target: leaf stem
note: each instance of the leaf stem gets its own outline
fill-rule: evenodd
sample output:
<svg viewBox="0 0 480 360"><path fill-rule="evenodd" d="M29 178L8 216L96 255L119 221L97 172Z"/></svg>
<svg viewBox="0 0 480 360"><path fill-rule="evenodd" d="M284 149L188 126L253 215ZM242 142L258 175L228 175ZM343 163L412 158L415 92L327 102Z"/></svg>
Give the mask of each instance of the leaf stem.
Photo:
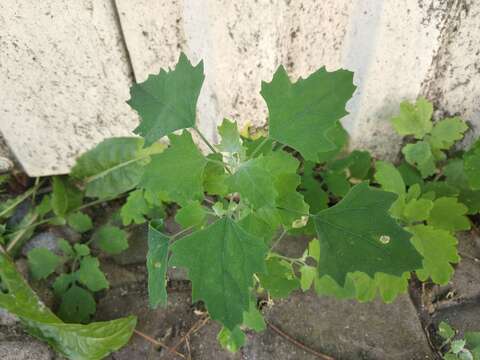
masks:
<svg viewBox="0 0 480 360"><path fill-rule="evenodd" d="M277 257L283 260L287 261L291 263L295 263L295 264L303 266L306 265L305 261L301 261L303 260L300 258L293 258L281 255L277 253L271 253L271 256Z"/></svg>
<svg viewBox="0 0 480 360"><path fill-rule="evenodd" d="M34 203L38 188L39 188L40 179L38 176L35 180L35 184L33 188L32 195L32 203Z"/></svg>
<svg viewBox="0 0 480 360"><path fill-rule="evenodd" d="M276 240L271 247L270 250L271 251L276 247L285 236L287 234L287 230L285 228L284 231L282 233Z"/></svg>
<svg viewBox="0 0 480 360"><path fill-rule="evenodd" d="M260 144L257 145L257 146L251 154L250 157L252 158L256 157L255 156L268 141L270 139L267 137L265 137Z"/></svg>
<svg viewBox="0 0 480 360"><path fill-rule="evenodd" d="M76 254L74 259L73 260L71 264L71 273L74 273L76 271L76 267L80 258L81 257L77 254Z"/></svg>
<svg viewBox="0 0 480 360"><path fill-rule="evenodd" d="M9 242L8 246L7 246L6 250L9 254L12 251L19 241L24 233L31 228L34 228L38 226L49 222L53 220L58 218L58 216L54 216L35 222L34 221L38 218L38 214L35 214L31 221L21 228L12 233L15 236L13 240ZM82 205L72 210L71 212L75 212L101 203L109 201L126 196L126 194L122 194L119 196L109 198L99 199Z"/></svg>
<svg viewBox="0 0 480 360"><path fill-rule="evenodd" d="M192 127L206 145L208 146L213 153L218 153L218 152L197 127Z"/></svg>
<svg viewBox="0 0 480 360"><path fill-rule="evenodd" d="M20 229L13 233L13 234L17 234L8 244L6 248L6 253L11 253L16 247L19 242L22 238L22 237L25 233L32 225L38 217L39 216L38 214L34 214L31 220L27 223L25 227Z"/></svg>
<svg viewBox="0 0 480 360"><path fill-rule="evenodd" d="M301 258L292 258L287 256L281 255L278 253L273 252L272 251L271 256L277 257L281 259L289 262L293 264L298 264L296 265L304 266L308 264Z"/></svg>
<svg viewBox="0 0 480 360"><path fill-rule="evenodd" d="M218 154L220 154L219 153L208 140L199 129L196 126L192 128L195 130L195 131L206 145L208 146L213 153ZM223 166L229 174L232 174L231 170L228 167L225 163L221 162ZM212 159L208 159L207 157L207 160L212 161Z"/></svg>
<svg viewBox="0 0 480 360"><path fill-rule="evenodd" d="M93 201L82 205L72 210L71 212L76 212L95 205L113 200L122 198L128 195L126 194L128 193L124 193L122 194L110 197L99 199Z"/></svg>
<svg viewBox="0 0 480 360"><path fill-rule="evenodd" d="M190 226L182 230L177 233L170 236L169 235L170 241L171 241L175 239L184 234L193 229L193 226Z"/></svg>
<svg viewBox="0 0 480 360"><path fill-rule="evenodd" d="M443 171L438 171L440 172L436 174L433 180L433 182L435 182L439 180L443 175Z"/></svg>
<svg viewBox="0 0 480 360"><path fill-rule="evenodd" d="M40 185L44 182L39 182L41 181L37 182L36 181L35 186L34 186L21 195L9 206L2 211L0 213L0 218L1 218L5 216L27 198L31 195L35 193Z"/></svg>

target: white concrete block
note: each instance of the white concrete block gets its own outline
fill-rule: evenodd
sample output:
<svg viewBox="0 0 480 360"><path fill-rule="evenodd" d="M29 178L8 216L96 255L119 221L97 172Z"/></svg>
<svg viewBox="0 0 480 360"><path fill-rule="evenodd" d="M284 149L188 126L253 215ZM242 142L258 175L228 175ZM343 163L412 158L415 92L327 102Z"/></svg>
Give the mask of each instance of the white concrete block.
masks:
<svg viewBox="0 0 480 360"><path fill-rule="evenodd" d="M342 59L343 66L355 72L354 82L359 86L349 106L351 114L342 122L352 136L351 146L357 148L367 148L378 156L392 159L398 155L401 139L394 132L389 119L399 112L400 101L416 99L420 93L422 83L427 76L434 56L439 46L440 32L445 13L448 12L446 1L433 2L428 6L422 6L422 2L412 0L388 1L370 0L366 1L356 1L356 5L351 12Z"/></svg>
<svg viewBox="0 0 480 360"><path fill-rule="evenodd" d="M98 0L32 2L25 0L6 0L0 4L0 78L1 82L0 130L14 153L30 176L67 173L76 156L106 137L129 134L139 120L125 103L131 81L130 61L137 81L144 81L149 73L158 73L160 67L173 67L181 50L195 62L204 59L206 79L199 101L198 112L200 127L209 138L216 142L216 127L225 117L262 127L268 115L265 103L259 93L262 80L269 81L278 65L283 64L293 79L306 76L324 64L331 71L342 67L354 71L358 89L348 106L351 113L342 122L350 133L352 147L369 149L379 156L395 157L400 143L387 120L397 112L400 101L426 94L445 113L459 113L480 129L478 61L480 31L478 20L480 6L472 0L449 2L441 0L422 1L412 0L387 1L377 0L269 0L247 1L209 0ZM115 3L118 8L121 28L116 18ZM128 52L123 47L122 31Z"/></svg>
<svg viewBox="0 0 480 360"><path fill-rule="evenodd" d="M49 1L7 0L0 3L0 99L0 129L13 152L29 175L36 176L67 173L78 154L92 147L103 138L129 134L138 121L125 102L131 81L128 63L111 0L87 0L75 1L61 0Z"/></svg>
<svg viewBox="0 0 480 360"><path fill-rule="evenodd" d="M195 61L203 59L205 63L206 81L199 100L198 113L201 127L212 140L216 137L216 127L225 116L243 123L248 120L259 126L263 125L267 116L266 106L259 93L261 80L270 81L274 71L280 64L284 65L293 79L306 76L325 64L330 71L343 67L354 71L358 90L349 106L351 113L343 122L352 136L352 146L369 148L379 155L392 155L398 152L399 138L395 137L387 120L397 111L400 101L417 97L439 43L439 32L442 16L431 16L434 12L442 14L446 9L442 2L435 7L423 7L415 0L404 0L396 2L347 0L325 1L306 0L244 1L236 2L216 0L188 1L163 0L154 4L145 0L116 0L121 10L121 19L134 68L139 81L143 81L149 72L158 72L159 68L172 65L182 49Z"/></svg>
<svg viewBox="0 0 480 360"><path fill-rule="evenodd" d="M468 135L466 144L470 143L473 138L480 136L480 1L457 1L455 7L451 9L448 20L442 32L442 42L438 54L434 57L430 77L425 81L423 91L439 110L437 117L459 115L470 123L474 131Z"/></svg>

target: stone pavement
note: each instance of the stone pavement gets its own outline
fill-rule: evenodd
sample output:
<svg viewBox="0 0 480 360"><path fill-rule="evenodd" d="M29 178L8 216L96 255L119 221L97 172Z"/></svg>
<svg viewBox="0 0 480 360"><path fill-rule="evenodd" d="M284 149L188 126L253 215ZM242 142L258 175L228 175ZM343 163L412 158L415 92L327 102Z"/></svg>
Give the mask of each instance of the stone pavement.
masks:
<svg viewBox="0 0 480 360"><path fill-rule="evenodd" d="M296 292L286 299L276 300L272 306L264 306L263 311L268 322L312 350L329 355L338 360L404 360L438 359L432 349L429 341L438 346L435 330L440 321L447 321L461 332L480 329L480 280L478 276L480 269L478 238L471 234L462 234L459 249L464 259L458 266L452 282L448 286L423 289L412 284L411 291L415 299L421 298L423 302L413 302L408 295L403 295L390 305L377 301L361 304L354 301L344 301L318 296L311 292L304 293ZM112 287L99 295L96 320L107 320L131 314L138 315L138 330L147 335L172 347L196 324L200 322L204 314L201 304L192 304L190 294L191 288L182 271L172 271L170 276L168 306L164 309L149 310L144 259L146 232L139 226L136 232L130 235L129 240L134 255L128 262L124 257L103 258L101 266ZM209 320L205 325L188 337L188 348L184 342L178 349L181 353L190 354L193 360L225 359L230 360L314 360L315 356L294 345L269 327L264 333L247 332L247 345L234 355L220 348L216 339L220 326ZM0 358L9 360L54 359L56 355L45 345L24 333L14 318L0 311ZM108 358L112 360L153 359L178 359L163 348L157 348L136 333L127 346ZM287 237L280 245L278 250L290 256L298 256L308 239ZM51 305L51 299L47 291L42 292L39 284L32 283L40 295ZM25 261L21 259L16 262L21 271L25 273Z"/></svg>

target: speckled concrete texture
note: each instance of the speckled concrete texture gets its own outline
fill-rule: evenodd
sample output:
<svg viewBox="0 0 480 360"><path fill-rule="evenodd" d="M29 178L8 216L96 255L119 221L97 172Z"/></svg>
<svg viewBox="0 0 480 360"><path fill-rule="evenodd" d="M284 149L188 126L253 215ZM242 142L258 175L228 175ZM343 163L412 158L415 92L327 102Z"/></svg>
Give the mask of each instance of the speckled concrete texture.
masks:
<svg viewBox="0 0 480 360"><path fill-rule="evenodd" d="M258 126L263 125L267 117L266 106L259 93L261 81L269 81L278 65L283 64L293 80L304 77L324 65L331 71L340 68L346 68L355 72L355 79L358 89L348 107L351 113L343 122L352 135L352 147L367 147L377 155L391 157L396 154L400 143L387 121L397 110L401 100L417 98L441 39L440 34L448 7L445 1L426 3L409 0L395 2L342 0L321 2L312 0L237 2L210 0L201 2L173 1L167 7L165 1L153 6L145 0L116 0L120 10L121 21L137 80L143 81L148 74L174 63L180 51L184 51L195 61L203 59L205 63L206 81L200 97L198 111L200 126L215 141L217 126L225 116L243 123L249 121Z"/></svg>
<svg viewBox="0 0 480 360"><path fill-rule="evenodd" d="M1 82L0 129L9 145L29 175L45 175L67 172L80 152L92 147L104 137L129 134L139 120L125 103L132 80L143 81L149 74L174 65L180 52L184 51L195 62L204 59L206 79L198 104L199 126L211 140L216 141L216 126L226 117L260 126L265 123L267 116L266 106L259 93L261 81L270 81L276 67L283 63L293 80L306 76L324 64L329 71L344 67L353 71L358 88L348 107L351 114L342 121L352 137L351 147L370 149L375 155L392 159L398 152L400 142L387 120L398 111L399 102L422 94L433 100L441 111L436 114L460 114L476 128L480 127L478 65L480 26L477 20L480 8L473 0L404 0L398 1L360 0L277 0L239 1L213 0L197 1L175 0L111 0L70 2L57 0L43 4L12 0L0 4L0 78Z"/></svg>
<svg viewBox="0 0 480 360"><path fill-rule="evenodd" d="M53 350L46 344L26 334L21 325L15 321L4 324L2 320L5 318L5 314L0 314L0 359L5 360L53 360L55 359L60 360L61 358L56 356Z"/></svg>
<svg viewBox="0 0 480 360"><path fill-rule="evenodd" d="M442 31L441 44L437 55L433 60L430 76L423 86L426 94L435 104L439 110L437 116L443 116L460 115L469 121L475 132L466 141L470 142L473 135L478 136L480 132L480 11L480 2L471 0L458 0L453 2L449 15Z"/></svg>
<svg viewBox="0 0 480 360"><path fill-rule="evenodd" d="M0 129L7 143L29 176L38 176L68 172L76 156L104 138L128 134L138 121L125 102L131 80L127 58L111 1L102 0L30 2L26 0L2 1L0 7L0 97L2 101L0 107Z"/></svg>

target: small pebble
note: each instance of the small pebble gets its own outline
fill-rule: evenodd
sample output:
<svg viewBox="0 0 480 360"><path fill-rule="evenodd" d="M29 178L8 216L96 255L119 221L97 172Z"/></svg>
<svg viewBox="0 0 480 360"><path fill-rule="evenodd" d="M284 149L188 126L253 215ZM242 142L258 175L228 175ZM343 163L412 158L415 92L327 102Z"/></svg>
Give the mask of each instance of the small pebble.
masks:
<svg viewBox="0 0 480 360"><path fill-rule="evenodd" d="M14 166L13 162L9 159L5 157L0 157L0 174L2 174L8 172L12 170Z"/></svg>

